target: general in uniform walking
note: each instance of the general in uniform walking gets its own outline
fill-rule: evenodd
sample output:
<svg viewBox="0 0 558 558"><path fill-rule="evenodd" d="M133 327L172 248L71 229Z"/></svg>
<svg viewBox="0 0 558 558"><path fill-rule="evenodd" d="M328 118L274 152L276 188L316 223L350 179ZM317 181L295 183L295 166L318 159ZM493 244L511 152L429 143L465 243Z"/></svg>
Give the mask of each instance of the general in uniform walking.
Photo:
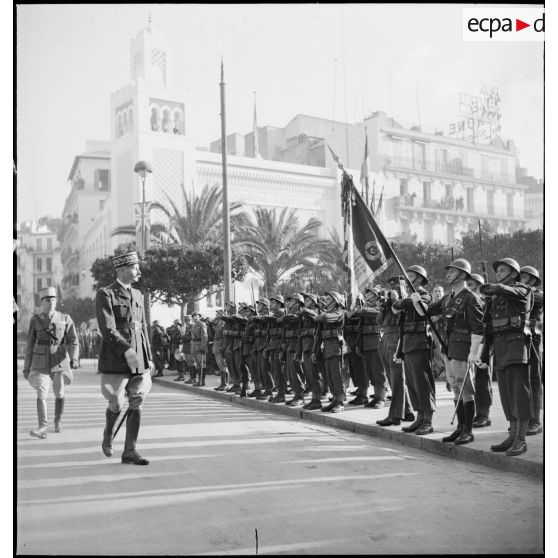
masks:
<svg viewBox="0 0 558 558"><path fill-rule="evenodd" d="M141 277L138 257L135 251L112 258L118 278L109 286L99 289L96 298L96 316L102 336L102 341L98 371L100 375L101 391L108 403L105 429L103 434L102 449L105 456L112 456L113 427L123 407L125 398L128 398L129 405L126 423L126 435L122 463L148 466L149 462L135 450L140 426L142 405L152 385L150 371L152 367L152 359L145 318L142 292L130 286Z"/></svg>
<svg viewBox="0 0 558 558"><path fill-rule="evenodd" d="M30 431L31 436L43 439L47 438L47 400L51 379L55 396L55 432L62 432L62 418L65 400L65 385L71 382L71 369L78 368L79 342L75 326L70 316L56 311L57 296L55 287L49 287L41 291L41 303L43 307L43 312L32 316L30 324L23 370L24 377L37 392L37 404L38 428Z"/></svg>

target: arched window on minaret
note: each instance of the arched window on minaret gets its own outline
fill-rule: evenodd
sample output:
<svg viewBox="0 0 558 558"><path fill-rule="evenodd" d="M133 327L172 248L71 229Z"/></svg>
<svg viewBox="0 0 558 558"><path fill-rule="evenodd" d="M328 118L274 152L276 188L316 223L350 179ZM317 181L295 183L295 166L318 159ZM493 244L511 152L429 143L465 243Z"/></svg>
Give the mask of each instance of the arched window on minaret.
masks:
<svg viewBox="0 0 558 558"><path fill-rule="evenodd" d="M128 134L129 131L128 126L128 118L127 111L124 111L123 114L122 124L123 132L124 134Z"/></svg>
<svg viewBox="0 0 558 558"><path fill-rule="evenodd" d="M159 109L156 107L152 107L151 112L151 118L150 123L152 132L153 131L160 131L159 124Z"/></svg>
<svg viewBox="0 0 558 558"><path fill-rule="evenodd" d="M117 123L118 121L117 128L117 137L119 137L123 136L123 132L122 115L119 113L117 116Z"/></svg>
<svg viewBox="0 0 558 558"><path fill-rule="evenodd" d="M171 118L170 109L166 108L163 111L162 128L163 132L168 133L172 133L171 122Z"/></svg>
<svg viewBox="0 0 558 558"><path fill-rule="evenodd" d="M129 133L133 133L134 132L133 113L133 109L131 106L128 110L128 117Z"/></svg>
<svg viewBox="0 0 558 558"><path fill-rule="evenodd" d="M172 129L173 134L179 135L183 135L184 133L183 121L182 114L180 110L175 110L174 112L174 116L173 131Z"/></svg>

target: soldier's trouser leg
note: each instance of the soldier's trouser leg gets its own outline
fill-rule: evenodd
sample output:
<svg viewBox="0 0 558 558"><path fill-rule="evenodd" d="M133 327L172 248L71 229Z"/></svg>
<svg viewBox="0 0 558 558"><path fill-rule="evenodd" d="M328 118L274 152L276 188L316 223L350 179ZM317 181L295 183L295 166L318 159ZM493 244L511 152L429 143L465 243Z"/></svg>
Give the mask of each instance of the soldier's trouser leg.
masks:
<svg viewBox="0 0 558 558"><path fill-rule="evenodd" d="M341 367L342 367L341 356L335 356L330 358L325 359L325 368L326 374L333 398L332 397L332 402L338 402L344 405L345 389Z"/></svg>
<svg viewBox="0 0 558 558"><path fill-rule="evenodd" d="M300 363L294 359L296 352L286 352L286 365L290 371L291 384L294 394L294 398L303 398L304 396L305 381L304 380L304 374Z"/></svg>
<svg viewBox="0 0 558 558"><path fill-rule="evenodd" d="M492 374L490 367L484 368L475 367L475 402L478 416L489 417L490 408L493 402L493 396L491 376Z"/></svg>
<svg viewBox="0 0 558 558"><path fill-rule="evenodd" d="M542 407L542 388L540 366L538 359L533 350L531 348L531 353L529 363L529 376L531 388L531 393L533 410L532 421L533 424L540 424L540 414ZM540 356L540 344L535 344L535 349Z"/></svg>
<svg viewBox="0 0 558 558"><path fill-rule="evenodd" d="M250 376L254 384L254 389L261 391L263 386L262 380L262 376L258 360L256 355L247 355L246 358L248 365Z"/></svg>
<svg viewBox="0 0 558 558"><path fill-rule="evenodd" d="M152 385L151 377L149 373L131 376L130 374L114 374L100 373L101 391L103 396L108 402L108 408L115 414L119 413L124 405L127 396L130 409L141 410L141 406Z"/></svg>
<svg viewBox="0 0 558 558"><path fill-rule="evenodd" d="M260 372L262 385L265 392L270 393L272 392L274 385L273 379L270 366L269 357L264 357L264 351L262 350L256 353L256 357L258 362L258 368Z"/></svg>
<svg viewBox="0 0 558 558"><path fill-rule="evenodd" d="M357 395L363 397L368 397L368 387L369 383L363 360L363 355L352 352L346 355L348 363L350 374L353 384L357 389Z"/></svg>
<svg viewBox="0 0 558 558"><path fill-rule="evenodd" d="M372 351L368 351L363 354L367 377L371 380L374 388L374 399L377 401L385 402L388 386L387 376L378 350L374 350Z"/></svg>
<svg viewBox="0 0 558 558"><path fill-rule="evenodd" d="M303 353L303 363L306 377L312 393L312 399L318 401L320 400L323 389L323 382L316 363L312 362L311 357L311 351L307 351Z"/></svg>
<svg viewBox="0 0 558 558"><path fill-rule="evenodd" d="M429 350L418 350L404 354L405 377L409 388L409 393L413 407L424 414L436 412L435 392L435 385L431 370Z"/></svg>
<svg viewBox="0 0 558 558"><path fill-rule="evenodd" d="M45 374L35 371L31 371L28 377L29 384L36 390L37 396L37 411L39 428L46 428L48 423L47 420L47 399L50 386L50 378L49 374Z"/></svg>
<svg viewBox="0 0 558 558"><path fill-rule="evenodd" d="M236 371L238 375L234 383L235 387L237 385L246 388L248 381L248 372L241 349L236 349L233 353L234 362Z"/></svg>
<svg viewBox="0 0 558 558"><path fill-rule="evenodd" d="M285 396L287 386L286 383L286 379L283 373L282 366L279 360L277 350L271 350L270 353L270 360L274 382L276 387L278 391L277 395Z"/></svg>
<svg viewBox="0 0 558 558"><path fill-rule="evenodd" d="M225 358L229 372L230 380L235 387L240 387L240 384L238 380L238 376L233 351L225 351Z"/></svg>
<svg viewBox="0 0 558 558"><path fill-rule="evenodd" d="M454 400L458 400L461 391L461 397L464 403L465 404L474 400L475 390L471 381L471 376L467 369L467 362L458 360L445 358L446 366L446 378L451 387L454 394ZM463 391L460 390L463 385Z"/></svg>
<svg viewBox="0 0 558 558"><path fill-rule="evenodd" d="M406 386L404 370L402 364L393 362L393 356L395 353L397 345L397 336L386 337L391 334L386 334L380 342L379 349L379 353L385 370L388 370L390 375L390 382L392 397L388 415L390 418L402 419L408 414L412 413L414 408L410 405L409 394Z"/></svg>

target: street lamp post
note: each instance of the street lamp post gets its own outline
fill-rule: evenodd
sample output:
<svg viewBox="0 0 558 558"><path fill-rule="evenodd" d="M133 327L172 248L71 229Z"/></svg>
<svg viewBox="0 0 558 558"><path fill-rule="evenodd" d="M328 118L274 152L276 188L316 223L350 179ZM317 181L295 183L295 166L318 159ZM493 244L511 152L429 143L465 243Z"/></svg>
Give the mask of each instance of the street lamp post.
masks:
<svg viewBox="0 0 558 558"><path fill-rule="evenodd" d="M147 237L146 233L147 227L146 219L148 211L146 207L145 190L145 182L147 174L154 172L149 162L141 160L134 165L134 172L140 175L142 182L142 196L140 205L139 220L139 225L141 232L140 254L143 258L147 247ZM150 303L149 292L144 292L144 307L147 324L150 338L151 336Z"/></svg>

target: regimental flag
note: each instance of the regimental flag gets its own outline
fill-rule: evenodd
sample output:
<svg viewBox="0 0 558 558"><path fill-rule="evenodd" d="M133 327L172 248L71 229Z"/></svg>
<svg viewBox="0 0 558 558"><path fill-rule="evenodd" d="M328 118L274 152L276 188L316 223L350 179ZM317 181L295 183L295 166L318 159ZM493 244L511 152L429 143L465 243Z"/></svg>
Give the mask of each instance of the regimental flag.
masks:
<svg viewBox="0 0 558 558"><path fill-rule="evenodd" d="M369 154L368 147L367 128L365 128L365 146L364 157L361 168L361 173L360 180L362 187L361 191L367 203L368 203L369 199L369 181L368 162L368 158Z"/></svg>
<svg viewBox="0 0 558 558"><path fill-rule="evenodd" d="M142 227L142 223L146 230L150 230L150 216L151 202L140 202L135 204L135 215L136 225L135 229L138 233Z"/></svg>
<svg viewBox="0 0 558 558"><path fill-rule="evenodd" d="M354 267L354 244L352 222L352 202L350 198L350 191L343 186L342 193L343 222L344 224L344 241L343 258L344 270L348 276L348 286L349 296L347 302L347 308L350 309L356 301L357 293L357 285ZM342 183L345 184L345 176Z"/></svg>

